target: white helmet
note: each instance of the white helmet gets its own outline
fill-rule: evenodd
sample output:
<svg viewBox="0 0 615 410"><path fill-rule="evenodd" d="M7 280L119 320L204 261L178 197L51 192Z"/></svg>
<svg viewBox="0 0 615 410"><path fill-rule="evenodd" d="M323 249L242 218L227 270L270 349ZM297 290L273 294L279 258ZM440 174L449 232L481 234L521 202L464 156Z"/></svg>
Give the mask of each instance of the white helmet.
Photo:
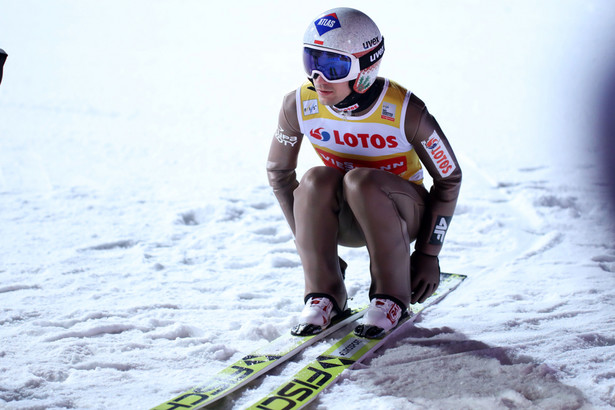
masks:
<svg viewBox="0 0 615 410"><path fill-rule="evenodd" d="M364 93L376 80L381 58L384 52L384 41L376 24L365 14L358 10L350 8L336 8L324 12L309 25L304 35L304 51L303 56L305 69L310 79L316 74L323 75L328 82L342 82L355 80L352 88L358 93Z"/></svg>

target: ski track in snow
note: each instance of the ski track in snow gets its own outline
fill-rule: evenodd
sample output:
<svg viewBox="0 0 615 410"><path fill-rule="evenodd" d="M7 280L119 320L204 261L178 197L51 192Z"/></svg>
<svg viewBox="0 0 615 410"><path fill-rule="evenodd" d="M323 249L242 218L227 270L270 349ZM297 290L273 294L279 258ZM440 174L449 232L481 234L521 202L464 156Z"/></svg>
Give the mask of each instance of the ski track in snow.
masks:
<svg viewBox="0 0 615 410"><path fill-rule="evenodd" d="M9 55L0 94L0 405L1 409L147 409L171 398L276 337L294 325L302 307L303 277L293 238L265 179L264 164L282 94L296 85L298 66L236 67L237 72L223 73L210 63L216 54L231 62L227 49L246 51L244 41L226 32L227 5L136 1L121 4L66 2L58 4L1 1L0 36ZM387 58L383 70L404 72L403 83L414 81L451 140L465 173L461 196L441 257L442 270L469 275L467 280L450 296L428 311L316 400L310 409L366 408L381 409L606 409L615 407L615 257L613 207L598 195L604 188L594 158L583 158L574 145L576 163L568 162L564 151L576 129L571 123L591 110L578 92L583 76L570 68L553 60L598 61L590 51L606 38L583 38L593 47L561 48L558 40L568 33L591 33L570 24L591 17L592 28L607 20L586 10L610 11L607 2L564 6L554 1L541 8L529 2L519 2L518 9L498 6L478 11L473 3L416 6L418 31L430 33L431 41L413 43L412 50L427 66ZM279 3L273 10L248 8L231 19L253 29L256 42L277 45L284 60L293 58L306 18L331 6L320 2L296 17L295 4ZM320 343L214 406L219 409L243 409L291 376L325 348ZM369 259L364 249L341 249L341 255L349 264L346 283L352 306L367 303ZM235 94L227 99L229 78L243 91L265 81L264 92L244 110L237 109ZM574 111L556 104L552 111L541 112L553 96L549 86L575 96ZM392 41L408 37L407 20L387 20ZM557 86L539 79L530 64L544 64ZM519 130L515 124L538 106L542 122L528 117ZM522 25L514 42L509 36L507 21ZM564 130L548 128L572 112ZM465 86L477 94L476 100L461 101ZM228 41L223 50L212 43L222 32ZM477 116L484 115L487 132L477 129ZM263 20L284 22L267 31ZM541 32L530 24L536 12ZM387 10L379 18L398 18ZM267 50L262 58L281 58ZM457 43L452 33L469 42ZM91 33L104 33L105 41Z"/></svg>
<svg viewBox="0 0 615 410"><path fill-rule="evenodd" d="M604 307L615 303L615 293L612 289L615 249L609 242L609 232L588 232L586 226L605 223L601 201L593 197L591 185L585 192L568 193L568 188L548 179L549 170L537 170L522 183L501 182L490 186L490 179L470 167L465 174L472 187L466 190L472 193L492 192L479 198L463 197L447 242L447 251L442 263L452 271L469 274L468 280L451 296L423 315L415 326L406 329L385 345L384 351L346 375L315 403L312 407L337 408L342 405L356 409L373 402L375 408L437 408L536 408L553 409L610 407L614 405L615 373L612 366L615 355L615 319ZM218 408L247 406L302 367L300 362L280 371L280 376L271 376L246 397L223 402ZM314 358L321 350L312 347L303 356ZM347 389L361 385L360 391L349 395ZM491 259L483 253L483 247L490 247ZM519 170L525 176L529 171Z"/></svg>
<svg viewBox="0 0 615 410"><path fill-rule="evenodd" d="M148 237L116 240L100 239L110 233L122 236L116 229L122 221L99 220L102 233L94 228L88 245L82 246L83 238L75 238L76 246L60 255L52 255L44 266L27 267L16 261L4 271L11 275L4 282L19 281L0 288L6 302L0 316L4 338L0 355L12 368L2 366L2 373L16 376L0 383L0 398L11 407L45 406L62 408L117 407L119 403L134 403L130 397L121 397L121 386L151 372L156 375L153 389L166 389L162 396L148 396L149 406L172 392L186 388L186 381L198 380L203 368L218 366L253 348L254 344L274 339L294 321L287 308L300 309L293 297L302 293L297 274L300 264L292 245L292 237L282 224L282 219L267 187L260 186L248 194L251 199L236 198L216 199L212 204L187 210L179 209L164 222L167 231ZM73 213L54 212L49 223L63 226L62 234L68 237L82 234L81 222L71 220L76 213L87 219L90 206L84 203ZM31 233L40 221L38 215L26 223L20 216L23 232L14 239L32 243ZM295 291L270 303L270 289L275 283L288 289L291 282ZM101 401L94 404L79 400L81 388L98 389ZM75 199L58 193L40 200L68 203ZM236 282L253 284L241 292L232 284ZM235 276L232 280L215 281L219 274ZM33 209L40 206L36 195L28 201ZM108 388L119 392L117 397L104 397ZM97 198L111 208L111 197ZM133 227L125 231L147 232ZM141 305L146 298L152 301L150 305ZM261 320L243 320L258 315ZM173 382L180 386L169 390ZM34 215L21 208L25 215Z"/></svg>
<svg viewBox="0 0 615 410"><path fill-rule="evenodd" d="M9 274L0 290L5 300L0 318L3 333L2 362L2 372L13 376L0 384L0 399L10 408L150 407L188 388L208 373L236 360L245 353L286 331L298 316L302 291L301 270L290 234L267 186L256 186L244 195L233 192L194 208L158 209L167 214L157 231L129 227L124 234L107 223L123 224L102 215L88 241L74 240L75 246L49 258L44 265L12 262L3 269ZM481 173L466 168L467 185L442 260L443 269L468 274L469 278L453 295L423 315L415 326L403 330L385 349L347 375L312 407L337 408L341 395L348 406L359 407L364 403L384 403L381 408L452 408L461 400L475 408L573 408L614 405L615 319L603 308L615 302L612 284L615 267L615 250L605 234L585 228L601 221L604 210L595 202L590 191L572 193L555 181L548 181L548 170L538 170L513 185L505 181L494 186ZM83 191L77 204L74 195L58 192L44 198L28 196L28 207L42 207L39 201L62 201L78 210L50 212L48 223L60 225L67 238L81 234L82 224L74 219L74 214L86 219L97 202L113 209L113 198ZM243 408L298 370L302 362L294 361L219 404L217 408ZM365 300L369 283L365 273L366 255L362 250L346 250L344 256L349 262L348 287L355 304ZM31 233L42 220L21 208L21 235L17 231L14 240L32 244ZM135 218L128 203L121 202L130 223L148 225L159 216ZM145 397L133 397L134 384L148 389ZM24 199L24 194L4 194L5 203ZM301 357L314 357L322 347L311 347ZM351 386L362 386L350 395L344 391ZM217 280L218 275L233 275L232 280ZM272 295L272 287L283 290ZM92 202L80 200L93 195ZM42 243L37 252L46 252Z"/></svg>

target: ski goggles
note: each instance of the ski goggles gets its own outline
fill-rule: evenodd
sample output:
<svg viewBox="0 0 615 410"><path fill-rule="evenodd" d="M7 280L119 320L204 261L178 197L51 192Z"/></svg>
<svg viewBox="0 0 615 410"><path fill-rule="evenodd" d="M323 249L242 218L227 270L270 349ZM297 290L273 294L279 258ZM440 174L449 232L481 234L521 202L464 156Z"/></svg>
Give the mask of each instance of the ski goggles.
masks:
<svg viewBox="0 0 615 410"><path fill-rule="evenodd" d="M303 52L303 61L305 70L311 80L316 73L322 76L329 82L336 83L350 81L358 76L360 69L358 58L350 54L335 52L322 48L317 48L313 46L307 47L306 45Z"/></svg>
<svg viewBox="0 0 615 410"><path fill-rule="evenodd" d="M313 79L315 73L321 75L329 82L334 83L346 82L356 78L361 71L376 63L381 58L384 51L384 40L382 39L380 46L373 51L359 58L351 54L334 51L326 48L312 45L304 46L303 53L303 58L304 68L310 79Z"/></svg>

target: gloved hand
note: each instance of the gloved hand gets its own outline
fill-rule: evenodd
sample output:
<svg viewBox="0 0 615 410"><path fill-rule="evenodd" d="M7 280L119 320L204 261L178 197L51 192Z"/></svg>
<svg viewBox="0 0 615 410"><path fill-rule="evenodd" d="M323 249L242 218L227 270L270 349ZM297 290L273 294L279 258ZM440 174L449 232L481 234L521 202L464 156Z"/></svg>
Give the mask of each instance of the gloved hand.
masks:
<svg viewBox="0 0 615 410"><path fill-rule="evenodd" d="M440 281L440 270L438 257L424 254L415 250L411 256L411 287L412 291L411 296L411 303L423 302L434 293L438 286Z"/></svg>

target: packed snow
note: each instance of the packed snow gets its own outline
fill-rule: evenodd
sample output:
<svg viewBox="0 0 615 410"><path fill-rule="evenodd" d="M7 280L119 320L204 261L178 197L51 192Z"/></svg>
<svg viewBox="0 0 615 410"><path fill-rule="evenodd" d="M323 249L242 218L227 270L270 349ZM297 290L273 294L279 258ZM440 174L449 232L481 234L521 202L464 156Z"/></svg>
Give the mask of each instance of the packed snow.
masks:
<svg viewBox="0 0 615 410"><path fill-rule="evenodd" d="M9 54L0 91L0 408L13 409L148 409L181 393L291 328L302 308L303 276L293 239L268 185L264 167L282 96L305 80L299 56L303 32L314 15L337 5L330 2L171 1L0 0L0 46ZM469 276L454 293L422 314L413 326L404 327L381 349L320 396L309 408L436 409L599 409L615 407L615 209L603 194L612 175L606 175L601 160L605 145L598 128L605 86L615 64L611 59L615 35L615 4L609 0L375 2L356 0L351 4L372 16L388 42L380 73L401 83L425 101L453 145L465 175L461 196L441 257L442 270ZM316 344L295 359L218 403L217 409L239 409L250 405L284 381L326 347ZM349 266L346 280L352 306L366 304L369 281L366 249L340 249ZM319 163L311 147L304 145L299 173Z"/></svg>

